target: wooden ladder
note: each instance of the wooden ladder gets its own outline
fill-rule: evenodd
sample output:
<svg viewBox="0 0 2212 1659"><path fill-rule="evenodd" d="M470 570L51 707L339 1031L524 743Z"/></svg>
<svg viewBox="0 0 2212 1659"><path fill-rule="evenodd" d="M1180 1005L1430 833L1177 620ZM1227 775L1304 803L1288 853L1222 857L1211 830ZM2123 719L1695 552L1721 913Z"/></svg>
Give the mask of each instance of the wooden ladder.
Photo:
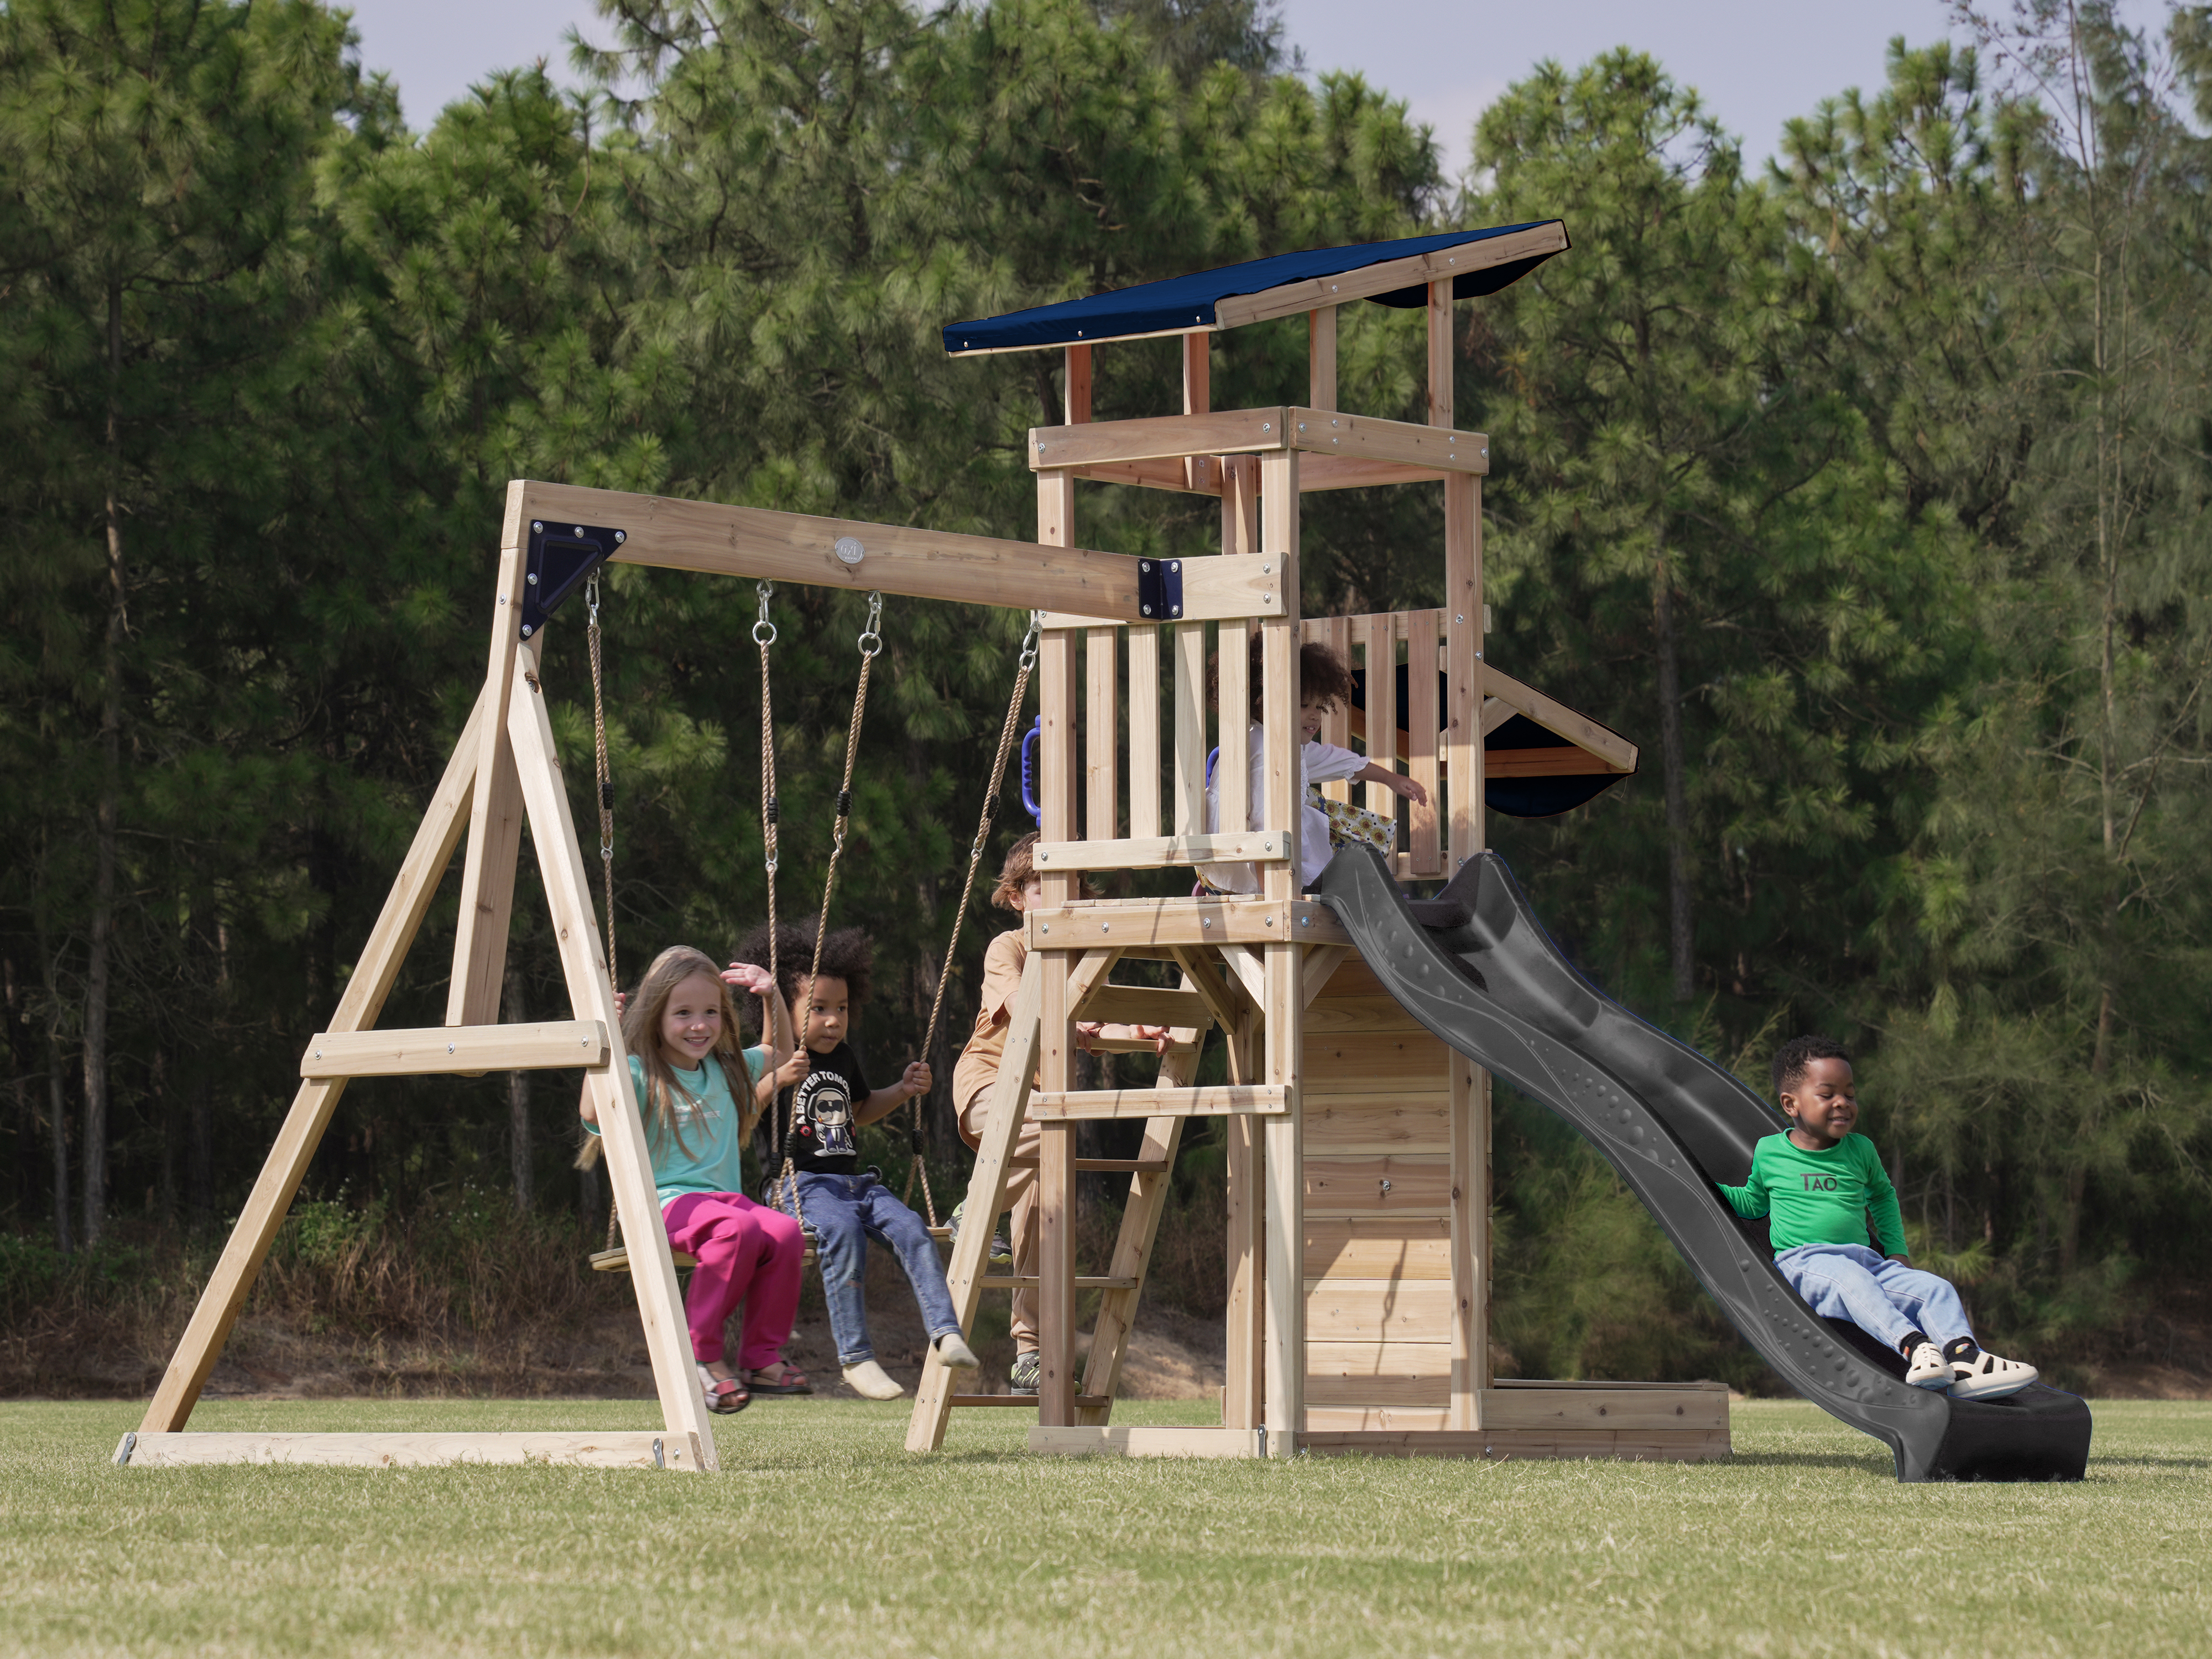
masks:
<svg viewBox="0 0 2212 1659"><path fill-rule="evenodd" d="M1131 1184L1112 1258L1102 1276L1071 1275L1071 1290L1103 1291L1089 1357L1073 1398L1076 1423L1107 1423L1185 1124L1216 1091L1189 1088L1207 1029L1215 1022L1212 1005L1187 976L1182 990L1111 984L1107 976L1119 951L1085 951L1063 976L1056 970L1064 956L1032 950L1025 963L963 1213L968 1218L954 1244L947 1279L963 1330L972 1330L981 1291L1039 1286L1045 1374L1038 1394L954 1393L953 1377L932 1347L927 1357L906 1442L910 1451L939 1449L955 1407L1035 1409L1057 1380L1053 1367L1073 1349L1073 1308L1056 1309L1047 1265L1055 1253L1043 1247L1054 1231L1073 1227L1067 1188L1057 1191L1040 1171L1038 1275L989 1272L988 1255L1012 1170L1030 1163L1013 1155L1024 1122L1032 1121L1048 1133L1066 1133L1085 1120L1144 1118L1144 1138L1134 1158L1066 1158L1067 1171L1127 1174ZM1048 1093L1032 1088L1047 1003L1067 1011L1063 1018L1168 1026L1172 1037L1152 1089Z"/></svg>

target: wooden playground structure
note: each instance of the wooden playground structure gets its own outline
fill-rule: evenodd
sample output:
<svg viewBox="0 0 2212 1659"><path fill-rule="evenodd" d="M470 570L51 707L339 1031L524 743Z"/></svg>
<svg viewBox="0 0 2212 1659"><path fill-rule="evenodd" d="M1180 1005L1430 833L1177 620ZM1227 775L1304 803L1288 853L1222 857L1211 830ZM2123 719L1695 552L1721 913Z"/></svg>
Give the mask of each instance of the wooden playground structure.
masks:
<svg viewBox="0 0 2212 1659"><path fill-rule="evenodd" d="M1729 1449L1727 1395L1720 1387L1498 1382L1488 1362L1490 1083L1385 995L1328 908L1300 896L1297 656L1302 638L1323 639L1364 676L1364 708L1337 712L1323 738L1402 761L1431 796L1403 825L1398 878L1442 881L1484 846L1486 790L1499 778L1614 779L1636 769L1634 746L1484 661L1480 500L1488 440L1454 428L1451 363L1454 299L1494 291L1568 246L1564 226L1553 222L1279 258L945 331L949 352L1055 349L1064 355L1065 422L1029 434L1039 505L1033 544L521 481L509 486L483 690L327 1030L309 1042L292 1109L146 1416L117 1455L134 1466L242 1461L392 1463L542 1460L681 1468L716 1467L579 846L537 672L547 615L603 561L1047 611L1038 663L1042 905L1024 915L1029 956L984 1135L948 1278L965 1329L985 1290L1012 1286L985 1258L1022 1122L1038 1124L1040 1394L959 1394L930 1352L906 1443L934 1449L957 1407L1033 1408L1032 1450L1245 1456L1362 1450L1458 1455L1707 1457ZM596 1107L665 1422L661 1431L459 1436L197 1434L185 1423L350 1078L581 1066ZM1117 1428L1109 1414L1176 1152L1191 1117L1225 1120L1229 1188L1227 1377L1219 1427ZM1309 490L1435 484L1444 495L1443 605L1433 610L1352 617L1299 617L1299 501ZM1426 309L1428 422L1379 421L1336 407L1336 307L1359 299ZM1078 546L1079 480L1218 496L1220 556L1146 560ZM564 1023L498 1023L521 826L529 822L574 1015ZM1215 411L1208 391L1212 333L1299 313L1308 318L1310 386L1306 404ZM445 1024L411 1031L374 1029L400 963L465 836L460 913ZM1182 340L1182 411L1113 422L1090 419L1093 347L1171 333ZM1167 1024L1174 1041L1150 1087L1075 1088L1076 1019ZM1254 864L1258 896L1082 899L1084 873ZM1130 1189L1112 1260L1081 1273L1073 1241L1076 1174L1127 1174ZM1265 750L1261 829L1248 831L1248 654L1234 646L1257 632ZM1099 1119L1142 1121L1141 1149L1126 1160L1077 1158L1073 1127ZM1113 981L1122 959L1169 963L1176 988ZM1200 1087L1197 1058L1218 1026L1229 1080ZM1099 1293L1086 1365L1076 1373L1079 1304ZM1217 745L1220 830L1206 827L1207 753ZM1220 720L1207 696L1209 639L1218 645ZM1370 785L1370 809L1395 816L1395 796Z"/></svg>

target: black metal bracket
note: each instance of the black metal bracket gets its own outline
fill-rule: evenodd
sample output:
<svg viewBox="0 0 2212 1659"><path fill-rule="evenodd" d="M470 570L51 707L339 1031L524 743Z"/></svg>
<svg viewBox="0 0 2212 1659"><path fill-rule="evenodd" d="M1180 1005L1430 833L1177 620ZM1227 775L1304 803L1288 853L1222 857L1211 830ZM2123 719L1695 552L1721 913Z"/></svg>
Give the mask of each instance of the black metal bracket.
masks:
<svg viewBox="0 0 2212 1659"><path fill-rule="evenodd" d="M579 526L533 519L529 526L525 586L521 611L521 638L532 638L550 615L602 563L612 556L626 539L625 531L615 528Z"/></svg>
<svg viewBox="0 0 2212 1659"><path fill-rule="evenodd" d="M1156 622L1179 620L1182 614L1183 585L1180 560L1140 560L1138 581L1140 613L1145 617Z"/></svg>

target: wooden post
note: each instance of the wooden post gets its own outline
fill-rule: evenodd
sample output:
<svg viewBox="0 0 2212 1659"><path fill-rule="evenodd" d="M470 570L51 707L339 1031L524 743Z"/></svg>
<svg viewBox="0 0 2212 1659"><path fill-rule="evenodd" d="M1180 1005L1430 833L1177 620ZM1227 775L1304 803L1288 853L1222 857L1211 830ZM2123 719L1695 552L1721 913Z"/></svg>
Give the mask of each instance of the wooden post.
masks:
<svg viewBox="0 0 2212 1659"><path fill-rule="evenodd" d="M503 720L494 720L481 733L445 1024L451 1025L487 1024L498 1019L523 815L522 801L510 737ZM522 518L526 483L515 480L508 487L489 642L486 688L495 708L505 709L512 687L526 576L527 528Z"/></svg>
<svg viewBox="0 0 2212 1659"><path fill-rule="evenodd" d="M1264 1364L1265 1310L1261 1293L1265 1254L1262 1120L1248 1113L1227 1117L1228 1280L1224 1426L1242 1429L1256 1429L1265 1421ZM1249 1012L1226 1031L1231 1081L1247 1082L1255 1074L1258 1027Z"/></svg>
<svg viewBox="0 0 2212 1659"><path fill-rule="evenodd" d="M1455 874L1483 848L1485 772L1480 715L1483 701L1480 478L1454 472L1444 481L1445 534L1445 770L1449 789L1446 870ZM1450 1071L1453 1353L1447 1428L1480 1429L1481 1391L1488 1384L1489 1166L1491 1136L1488 1076L1455 1054ZM1428 306L1431 424L1453 424L1451 284L1431 283Z"/></svg>
<svg viewBox="0 0 2212 1659"><path fill-rule="evenodd" d="M1184 415L1205 414L1211 411L1210 388L1210 331L1194 331L1182 334L1181 356L1182 383L1182 411Z"/></svg>
<svg viewBox="0 0 2212 1659"><path fill-rule="evenodd" d="M1009 1162L1022 1127L1037 1052L1044 958L1037 952L1029 954L1010 1013L1007 1037L976 1152L967 1196L967 1216L996 1218L1003 1204ZM906 1442L908 1451L930 1452L943 1445L957 1375L942 1365L933 1343L927 1347ZM947 1272L948 1285L963 1333L973 1334L994 1226L966 1225L956 1241Z"/></svg>
<svg viewBox="0 0 2212 1659"><path fill-rule="evenodd" d="M1127 635L1129 701L1128 726L1128 835L1133 838L1156 837L1161 833L1161 799L1160 709L1161 706L1160 630L1155 624L1131 624Z"/></svg>
<svg viewBox="0 0 2212 1659"><path fill-rule="evenodd" d="M1228 1273L1224 1425L1247 1431L1264 1423L1264 1142L1260 1121L1241 1113L1225 1119ZM1250 823L1249 763L1252 696L1248 625L1241 622L1219 624L1217 646L1218 669L1217 783L1222 830L1243 830ZM1250 456L1223 457L1222 545L1224 556L1255 556L1261 550L1258 459ZM1241 1008L1224 1027L1231 1080L1249 1083L1259 1070L1259 1031L1255 1011ZM1196 965L1212 974L1211 960Z"/></svg>
<svg viewBox="0 0 2212 1659"><path fill-rule="evenodd" d="M1047 1127L1041 1138L1037 1199L1039 1233L1040 1422L1048 1426L1073 1425L1074 1192L1072 1139L1066 1127ZM1042 837L1048 842L1076 840L1073 635L1071 629L1050 629L1042 638L1038 673L1041 725L1038 788ZM1038 1044L1042 1084L1048 1091L1064 1092L1071 1088L1071 1030L1067 979L1075 959L1063 951L1034 952L1042 958ZM1039 475L1039 544L1073 545L1073 478L1063 474ZM1079 878L1069 872L1044 872L1042 876L1042 900L1047 906L1064 905L1080 896ZM1071 348L1069 385L1076 384L1076 359ZM1088 386L1086 348L1083 382Z"/></svg>
<svg viewBox="0 0 2212 1659"><path fill-rule="evenodd" d="M629 1269L666 1427L672 1432L696 1435L707 1468L714 1468L714 1439L700 1387L657 1193L642 1120L636 1106L606 963L544 696L533 687L511 696L507 717L556 943L575 1018L599 1021L608 1032L608 1064L584 1073L592 1097L614 1199L625 1219ZM534 677L539 640L521 644L516 653L519 669Z"/></svg>
<svg viewBox="0 0 2212 1659"><path fill-rule="evenodd" d="M1363 623L1365 666L1367 750L1370 759L1395 770L1397 754L1398 714L1395 672L1398 623L1393 613L1365 617ZM1400 799L1388 785L1377 782L1367 786L1366 807L1396 822L1400 815Z"/></svg>
<svg viewBox="0 0 2212 1659"><path fill-rule="evenodd" d="M1205 771L1207 750L1205 630L1204 623L1182 623L1172 628L1175 689L1172 739L1174 798L1172 833L1178 836L1202 834L1205 830Z"/></svg>
<svg viewBox="0 0 2212 1659"><path fill-rule="evenodd" d="M1074 1425L1075 1216L1072 1123L1041 1124L1038 1180L1039 1245L1038 1252L1040 1359L1039 1422L1047 1427ZM1067 978L1076 958L1066 951L1038 951L1043 963L1040 993L1039 1054L1042 1089L1052 1093L1064 1093L1072 1087L1072 1030Z"/></svg>
<svg viewBox="0 0 2212 1659"><path fill-rule="evenodd" d="M1309 313L1310 332L1310 408L1334 410L1338 406L1337 338L1338 307L1332 305L1317 307Z"/></svg>
<svg viewBox="0 0 2212 1659"><path fill-rule="evenodd" d="M312 1079L302 1084L142 1422L142 1434L183 1430L280 1228L344 1087L344 1079ZM327 1027L334 1032L371 1028L466 830L485 723L497 715L487 685L464 729Z"/></svg>
<svg viewBox="0 0 2212 1659"><path fill-rule="evenodd" d="M1439 734L1443 714L1438 701L1439 630L1443 613L1423 610L1407 616L1408 774L1427 791L1427 801L1408 806L1410 871L1419 878L1445 874L1441 803L1443 773L1439 760Z"/></svg>
<svg viewBox="0 0 2212 1659"><path fill-rule="evenodd" d="M1210 412L1210 332L1197 330L1182 335L1182 413L1187 416ZM1183 463L1185 485L1194 490L1211 487L1217 459L1209 455L1185 457Z"/></svg>
<svg viewBox="0 0 2212 1659"><path fill-rule="evenodd" d="M1089 840L1115 839L1119 818L1118 750L1119 744L1118 629L1109 627L1085 630L1085 649L1086 693L1084 739L1085 786L1085 835Z"/></svg>
<svg viewBox="0 0 2212 1659"><path fill-rule="evenodd" d="M1064 404L1065 424L1089 423L1092 417L1093 374L1091 346L1085 343L1065 347Z"/></svg>
<svg viewBox="0 0 2212 1659"><path fill-rule="evenodd" d="M1297 1088L1303 1048L1304 1007L1299 946L1288 940L1266 945L1265 1083L1284 1086L1290 1110L1267 1118L1265 1127L1264 1418L1269 1455L1291 1456L1304 1425L1304 1336L1302 1111ZM1290 854L1288 862L1262 866L1264 896L1282 901L1296 897L1300 887L1299 829L1303 809L1299 761L1297 592L1285 580L1286 616L1261 622L1263 676L1262 704L1267 749L1265 830L1283 837ZM1294 449L1261 457L1262 556L1285 559L1286 578L1293 579L1299 542L1299 454Z"/></svg>
<svg viewBox="0 0 2212 1659"><path fill-rule="evenodd" d="M1427 307L1427 362L1428 425L1450 428L1455 421L1452 337L1452 280L1448 278L1429 283Z"/></svg>

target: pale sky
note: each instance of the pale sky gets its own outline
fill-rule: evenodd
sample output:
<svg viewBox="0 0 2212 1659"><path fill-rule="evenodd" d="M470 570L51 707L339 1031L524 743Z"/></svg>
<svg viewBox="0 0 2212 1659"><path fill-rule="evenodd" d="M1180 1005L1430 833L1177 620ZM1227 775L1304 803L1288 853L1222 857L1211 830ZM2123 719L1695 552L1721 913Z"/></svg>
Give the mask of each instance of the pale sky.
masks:
<svg viewBox="0 0 2212 1659"><path fill-rule="evenodd" d="M1414 118L1432 125L1452 174L1465 164L1474 118L1511 82L1546 56L1576 66L1614 45L1628 44L1654 53L1677 79L1697 88L1721 124L1746 140L1747 159L1754 162L1774 152L1784 120L1852 86L1871 88L1882 82L1887 40L1899 33L1920 45L1948 32L1948 12L1942 0L1697 0L1682 6L1655 6L1647 0L1547 0L1512 4L1417 0L1286 0L1288 30L1312 71L1352 68L1409 104ZM562 33L573 23L591 37L599 24L592 0L354 0L365 65L394 72L409 124L421 129L487 70L545 58L560 77L568 79ZM2139 0L2128 11L2153 9Z"/></svg>

